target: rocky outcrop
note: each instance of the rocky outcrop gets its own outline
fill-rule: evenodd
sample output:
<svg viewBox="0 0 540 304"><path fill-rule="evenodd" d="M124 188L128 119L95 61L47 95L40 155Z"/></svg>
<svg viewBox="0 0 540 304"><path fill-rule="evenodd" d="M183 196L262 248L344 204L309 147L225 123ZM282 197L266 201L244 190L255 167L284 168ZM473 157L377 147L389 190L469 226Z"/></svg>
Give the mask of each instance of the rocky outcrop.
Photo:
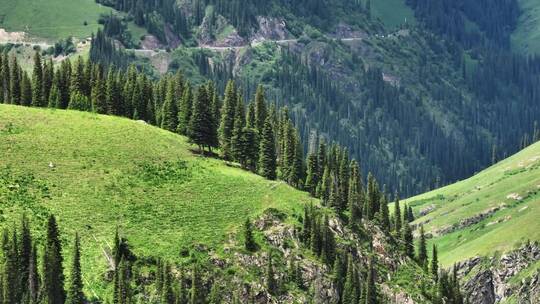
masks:
<svg viewBox="0 0 540 304"><path fill-rule="evenodd" d="M540 259L540 248L538 243L527 243L518 249L503 255L499 258L483 258L477 257L457 264L458 275L462 278L464 293L469 300L471 304L491 304L500 303L511 297L517 298L519 303L540 303L540 282L538 272L531 277L522 279L520 283L512 283L511 279L532 264Z"/></svg>
<svg viewBox="0 0 540 304"><path fill-rule="evenodd" d="M438 229L430 233L434 236L439 236L443 235L474 225L491 216L498 211L504 209L506 205L502 204L501 205L494 207L488 209L482 212L471 217L465 218L458 222L450 226L446 226L440 229Z"/></svg>
<svg viewBox="0 0 540 304"><path fill-rule="evenodd" d="M285 40L291 37L286 28L286 24L285 20L281 18L277 18L258 16L257 20L259 27L258 31L254 34L251 38L252 43L255 43L269 40L276 41Z"/></svg>

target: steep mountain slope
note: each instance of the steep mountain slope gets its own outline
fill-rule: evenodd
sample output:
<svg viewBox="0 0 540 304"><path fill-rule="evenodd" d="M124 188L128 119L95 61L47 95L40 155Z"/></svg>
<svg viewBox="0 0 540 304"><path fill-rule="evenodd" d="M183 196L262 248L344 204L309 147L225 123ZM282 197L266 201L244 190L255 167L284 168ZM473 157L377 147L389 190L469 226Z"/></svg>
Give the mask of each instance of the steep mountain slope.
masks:
<svg viewBox="0 0 540 304"><path fill-rule="evenodd" d="M50 213L58 216L66 243L77 230L80 234L84 248L83 271L89 284L88 290L100 293L101 279L108 266L102 252L113 250L109 246L117 226L128 236L136 254L144 256L154 255L175 260L183 247L195 243L216 247L223 246L229 235L242 225L247 217L256 217L269 208L275 208L287 213L302 210L304 204L312 201L307 194L295 190L281 182L271 182L237 168L226 166L222 161L194 156L184 138L140 122L80 112L42 110L0 105L0 200L2 204L2 226L10 225L25 211L36 224L42 224Z"/></svg>
<svg viewBox="0 0 540 304"><path fill-rule="evenodd" d="M464 282L463 287L472 303L536 303L540 298L540 248L538 244L540 240L540 143L537 143L464 181L411 198L406 201L419 216L413 224L424 226L431 243L438 245L441 263L447 268L456 262L458 271Z"/></svg>
<svg viewBox="0 0 540 304"><path fill-rule="evenodd" d="M218 303L338 303L344 289L348 290L350 297L364 299L370 295L373 303L429 303L438 296L432 277L402 251L402 241L367 219L357 225L347 224L330 208L323 207L305 193L293 189L280 182L268 181L219 160L194 155L183 137L148 125L143 122L74 111L38 109L0 105L0 186L1 228L13 228L13 222L25 213L32 222L39 249L44 244L43 225L50 213L58 217L65 257L69 257L72 250L68 245L70 237L77 231L81 237L83 274L86 295L93 301L111 301L118 245L112 242L115 230L120 231L133 271L132 303L174 303L161 298L163 283L157 278L164 273L174 282L175 293L185 299L186 293L176 288L190 288L193 296L199 278L204 299L219 297ZM244 236L240 228L247 218L253 219L255 250L247 250L244 246ZM323 236L317 233L318 224L322 224ZM197 266L202 276L196 279ZM276 282L270 285L268 275ZM315 251L321 246L322 253Z"/></svg>
<svg viewBox="0 0 540 304"><path fill-rule="evenodd" d="M420 215L414 223L418 225L423 224L426 230L433 236L432 241L440 247L440 259L443 264L447 265L478 255L486 255L499 251L504 252L512 249L528 240L535 241L540 240L540 197L538 192L540 188L540 144L537 143L481 172L466 180L408 199L407 203Z"/></svg>

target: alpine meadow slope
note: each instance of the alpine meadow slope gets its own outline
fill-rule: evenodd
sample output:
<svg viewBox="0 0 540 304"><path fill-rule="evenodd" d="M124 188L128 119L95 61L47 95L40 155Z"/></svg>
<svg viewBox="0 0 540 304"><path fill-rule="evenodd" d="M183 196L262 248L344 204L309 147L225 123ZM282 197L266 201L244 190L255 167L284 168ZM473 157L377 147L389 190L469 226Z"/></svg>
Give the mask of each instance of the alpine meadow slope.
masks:
<svg viewBox="0 0 540 304"><path fill-rule="evenodd" d="M440 262L447 267L454 263L478 256L489 256L495 254L508 252L527 242L540 240L540 210L540 143L536 143L516 154L495 164L470 178L445 187L406 200L418 216L414 224L419 225L423 224L427 234L432 236L430 242L438 245Z"/></svg>
<svg viewBox="0 0 540 304"><path fill-rule="evenodd" d="M241 169L225 165L223 161L198 156L190 152L191 147L182 136L142 123L121 118L74 111L32 109L0 104L0 200L3 204L0 225L7 227L26 213L35 226L45 223L49 213L57 216L65 245L70 244L71 236L78 231L83 245L82 265L88 295L103 294L103 277L109 266L103 253L112 251L112 239L117 228L128 237L134 252L141 256L155 256L177 262L183 248L197 244L219 248L225 246L231 234L241 227L247 218L259 216L265 209L274 208L286 213L301 212L305 203L316 202L305 193L293 189L282 182L269 181ZM39 243L43 241L43 231L38 231Z"/></svg>

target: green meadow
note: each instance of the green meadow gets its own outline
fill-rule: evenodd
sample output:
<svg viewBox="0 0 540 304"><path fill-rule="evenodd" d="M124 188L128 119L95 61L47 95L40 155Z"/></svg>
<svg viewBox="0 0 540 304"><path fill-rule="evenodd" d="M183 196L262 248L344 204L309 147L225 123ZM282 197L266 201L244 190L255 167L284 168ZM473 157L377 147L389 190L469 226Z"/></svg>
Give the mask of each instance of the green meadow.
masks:
<svg viewBox="0 0 540 304"><path fill-rule="evenodd" d="M157 256L173 261L182 260L181 252L197 244L221 252L248 216L253 218L269 208L275 208L289 214L302 212L303 204L312 201L307 194L294 189L281 182L269 181L216 159L202 157L192 152L193 147L183 137L137 121L114 117L73 111L27 108L0 104L0 227L11 226L19 221L21 214L26 213L36 228L45 223L48 214L56 215L62 232L65 255L69 257L71 241L76 231L81 235L83 251L82 266L88 294L101 294L102 280L108 266L106 256L112 242L116 228L128 239L137 256ZM41 228L35 234L42 239Z"/></svg>

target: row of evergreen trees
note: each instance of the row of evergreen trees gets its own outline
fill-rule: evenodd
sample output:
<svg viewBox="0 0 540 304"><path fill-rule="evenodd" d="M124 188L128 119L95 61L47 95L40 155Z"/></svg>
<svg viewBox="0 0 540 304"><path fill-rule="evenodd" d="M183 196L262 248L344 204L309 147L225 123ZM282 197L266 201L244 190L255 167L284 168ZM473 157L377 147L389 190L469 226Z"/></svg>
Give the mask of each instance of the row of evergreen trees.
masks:
<svg viewBox="0 0 540 304"><path fill-rule="evenodd" d="M79 237L75 234L70 270L69 281L65 283L61 238L55 217L51 215L48 220L46 227L46 238L41 249L38 246L38 242L32 235L29 220L23 215L18 231L15 227L12 231L4 230L2 240L2 251L0 271L0 303L12 304L19 303L29 304L36 303L63 304L80 304L84 303L83 285L81 272L80 255L80 246Z"/></svg>

